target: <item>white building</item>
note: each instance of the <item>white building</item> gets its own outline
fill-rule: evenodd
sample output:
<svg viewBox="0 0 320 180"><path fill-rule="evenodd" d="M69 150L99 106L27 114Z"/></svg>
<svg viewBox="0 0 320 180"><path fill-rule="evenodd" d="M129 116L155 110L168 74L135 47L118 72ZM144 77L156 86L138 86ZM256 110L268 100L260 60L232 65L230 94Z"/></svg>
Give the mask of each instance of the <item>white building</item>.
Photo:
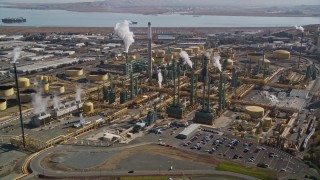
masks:
<svg viewBox="0 0 320 180"><path fill-rule="evenodd" d="M290 97L297 97L303 99L308 99L309 97L309 91L305 90L297 89L293 89L290 93Z"/></svg>
<svg viewBox="0 0 320 180"><path fill-rule="evenodd" d="M46 55L38 56L29 57L26 57L25 60L28 61L34 61L46 59L52 57L54 57L54 55L50 54Z"/></svg>
<svg viewBox="0 0 320 180"><path fill-rule="evenodd" d="M191 124L190 126L186 128L181 132L178 134L178 138L185 139L189 138L189 137L199 129L200 125L201 124Z"/></svg>

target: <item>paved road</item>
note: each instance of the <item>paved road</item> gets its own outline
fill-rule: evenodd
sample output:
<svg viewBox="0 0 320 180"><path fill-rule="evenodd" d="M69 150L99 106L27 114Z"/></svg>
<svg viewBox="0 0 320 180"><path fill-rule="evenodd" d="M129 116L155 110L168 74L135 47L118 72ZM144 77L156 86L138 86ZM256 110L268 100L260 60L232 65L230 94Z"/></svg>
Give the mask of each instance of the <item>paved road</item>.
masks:
<svg viewBox="0 0 320 180"><path fill-rule="evenodd" d="M71 149L71 147L59 146L58 147L49 149L49 150L42 153L37 156L31 160L30 164L30 168L33 170L33 174L36 175L40 174L46 176L63 178L61 177L92 177L107 176L142 175L159 175L159 173L162 175L171 175L194 174L202 174L221 175L225 175L237 177L249 180L257 180L257 178L252 177L245 175L231 172L227 172L214 170L176 170L174 169L170 171L163 171L159 172L158 170L136 171L132 174L128 174L128 171L80 171L74 172L56 171L51 169L47 169L43 168L40 162L48 155L54 152L67 151ZM119 150L124 148L115 147L117 148L110 148L106 151L115 150ZM134 147L145 144L140 144L138 145L134 145L128 147Z"/></svg>

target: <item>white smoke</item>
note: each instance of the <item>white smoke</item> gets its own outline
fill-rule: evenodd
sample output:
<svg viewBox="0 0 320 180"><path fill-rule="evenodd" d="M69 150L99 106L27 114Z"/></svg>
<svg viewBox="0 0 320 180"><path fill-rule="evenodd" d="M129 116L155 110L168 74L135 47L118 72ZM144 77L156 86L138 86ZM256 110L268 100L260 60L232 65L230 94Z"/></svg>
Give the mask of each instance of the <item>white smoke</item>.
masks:
<svg viewBox="0 0 320 180"><path fill-rule="evenodd" d="M266 98L269 98L270 95L269 92L265 91L262 91L261 94L263 96Z"/></svg>
<svg viewBox="0 0 320 180"><path fill-rule="evenodd" d="M53 107L54 109L58 109L60 107L61 101L60 103L60 98L56 95L54 95L53 100Z"/></svg>
<svg viewBox="0 0 320 180"><path fill-rule="evenodd" d="M82 89L79 87L77 87L76 90L76 96L75 97L76 101L81 101L81 94L83 90L84 89Z"/></svg>
<svg viewBox="0 0 320 180"><path fill-rule="evenodd" d="M265 97L264 98L268 99L271 103L271 105L275 106L275 105L279 104L279 102L278 98L274 95L270 95L269 92L265 91L262 91L261 95Z"/></svg>
<svg viewBox="0 0 320 180"><path fill-rule="evenodd" d="M13 50L13 63L14 63L19 59L21 52L21 48L19 47L15 47Z"/></svg>
<svg viewBox="0 0 320 180"><path fill-rule="evenodd" d="M304 28L301 26L294 25L296 26L293 26L297 29L295 30L298 30L302 32L304 32Z"/></svg>
<svg viewBox="0 0 320 180"><path fill-rule="evenodd" d="M279 102L276 96L272 95L270 95L269 98L270 101L273 106L277 105L278 103L279 105Z"/></svg>
<svg viewBox="0 0 320 180"><path fill-rule="evenodd" d="M158 72L158 80L159 88L163 87L162 86L163 77L160 69Z"/></svg>
<svg viewBox="0 0 320 180"><path fill-rule="evenodd" d="M193 64L192 62L189 57L189 56L186 51L182 51L180 54L180 56L183 60L184 64L188 64L188 65L191 69Z"/></svg>
<svg viewBox="0 0 320 180"><path fill-rule="evenodd" d="M128 53L130 45L134 42L134 37L133 32L130 31L129 26L129 21L125 20L123 21L125 22L117 23L114 29L115 30L115 34L121 38L124 42L125 48L125 52Z"/></svg>
<svg viewBox="0 0 320 180"><path fill-rule="evenodd" d="M217 67L221 73L222 70L222 67L220 63L220 58L222 58L218 55L219 56L214 56L213 59L213 66Z"/></svg>
<svg viewBox="0 0 320 180"><path fill-rule="evenodd" d="M39 85L39 83L35 78L33 82L33 83L35 86Z"/></svg>
<svg viewBox="0 0 320 180"><path fill-rule="evenodd" d="M51 98L49 97L43 98L41 94L41 91L37 91L37 93L35 93L31 94L32 99L33 111L35 115L39 115L41 113L46 112L47 107L49 99Z"/></svg>

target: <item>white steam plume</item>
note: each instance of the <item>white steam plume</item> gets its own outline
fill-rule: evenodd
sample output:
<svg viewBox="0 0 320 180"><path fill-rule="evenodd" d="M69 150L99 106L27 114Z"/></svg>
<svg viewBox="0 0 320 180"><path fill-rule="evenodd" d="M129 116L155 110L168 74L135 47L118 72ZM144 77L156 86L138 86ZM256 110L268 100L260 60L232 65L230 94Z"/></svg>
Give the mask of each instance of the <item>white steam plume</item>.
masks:
<svg viewBox="0 0 320 180"><path fill-rule="evenodd" d="M13 50L13 63L15 63L18 59L20 57L21 49L20 47L15 47Z"/></svg>
<svg viewBox="0 0 320 180"><path fill-rule="evenodd" d="M295 30L298 30L302 32L304 32L304 28L301 26L294 25L296 26L293 26L297 29Z"/></svg>
<svg viewBox="0 0 320 180"><path fill-rule="evenodd" d="M262 90L261 95L265 97L263 98L269 98L270 95L269 92L265 91L263 91Z"/></svg>
<svg viewBox="0 0 320 180"><path fill-rule="evenodd" d="M50 99L50 97L42 98L41 91L39 91L36 93L31 94L32 98L33 111L35 115L39 115L41 113L46 112L47 107L49 99Z"/></svg>
<svg viewBox="0 0 320 180"><path fill-rule="evenodd" d="M189 56L186 51L182 51L180 54L180 56L183 60L184 64L188 64L188 65L191 69L193 64L192 62L189 57Z"/></svg>
<svg viewBox="0 0 320 180"><path fill-rule="evenodd" d="M217 67L221 73L222 70L222 67L220 63L220 58L222 57L218 56L214 56L213 59L213 66Z"/></svg>
<svg viewBox="0 0 320 180"><path fill-rule="evenodd" d="M81 94L83 90L84 89L82 89L79 87L77 87L76 92L76 97L75 95L76 101L81 101Z"/></svg>
<svg viewBox="0 0 320 180"><path fill-rule="evenodd" d="M272 105L275 106L277 104L279 104L279 102L276 96L272 95L269 96L269 100L270 100Z"/></svg>
<svg viewBox="0 0 320 180"><path fill-rule="evenodd" d="M134 37L133 32L130 31L129 26L129 21L125 20L123 21L125 22L117 23L114 29L115 30L115 34L121 38L124 42L125 48L125 52L128 53L130 45L134 42Z"/></svg>
<svg viewBox="0 0 320 180"><path fill-rule="evenodd" d="M39 85L39 81L38 83L37 79L34 79L33 83L35 86Z"/></svg>
<svg viewBox="0 0 320 180"><path fill-rule="evenodd" d="M54 95L53 100L53 107L54 109L58 109L60 107L61 101L60 103L60 98L56 95Z"/></svg>
<svg viewBox="0 0 320 180"><path fill-rule="evenodd" d="M158 72L158 80L159 88L163 87L162 86L163 77L160 69Z"/></svg>
<svg viewBox="0 0 320 180"><path fill-rule="evenodd" d="M274 107L276 105L279 104L279 102L278 98L274 95L270 95L269 92L265 91L262 91L261 95L265 97L263 98L269 99L269 100Z"/></svg>

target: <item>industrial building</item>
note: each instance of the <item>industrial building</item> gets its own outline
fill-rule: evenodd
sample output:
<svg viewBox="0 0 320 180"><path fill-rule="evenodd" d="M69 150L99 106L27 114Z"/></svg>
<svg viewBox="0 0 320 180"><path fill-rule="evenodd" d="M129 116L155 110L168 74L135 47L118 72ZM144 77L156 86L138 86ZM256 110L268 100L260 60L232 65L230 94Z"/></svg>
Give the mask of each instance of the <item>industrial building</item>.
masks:
<svg viewBox="0 0 320 180"><path fill-rule="evenodd" d="M79 59L75 58L71 59L72 58L63 58L61 59L52 60L50 61L38 62L34 64L21 66L17 67L17 72L19 73L23 73L37 71L42 71L46 69L53 69L58 67L58 66L70 64L74 64L79 62ZM10 70L13 71L13 69Z"/></svg>
<svg viewBox="0 0 320 180"><path fill-rule="evenodd" d="M294 89L292 91L291 89L290 96L291 97L297 97L303 99L308 99L309 97L309 92L308 90Z"/></svg>
<svg viewBox="0 0 320 180"><path fill-rule="evenodd" d="M202 125L198 124L192 124L186 128L181 132L179 133L177 137L182 139L186 139L191 137L200 127Z"/></svg>

